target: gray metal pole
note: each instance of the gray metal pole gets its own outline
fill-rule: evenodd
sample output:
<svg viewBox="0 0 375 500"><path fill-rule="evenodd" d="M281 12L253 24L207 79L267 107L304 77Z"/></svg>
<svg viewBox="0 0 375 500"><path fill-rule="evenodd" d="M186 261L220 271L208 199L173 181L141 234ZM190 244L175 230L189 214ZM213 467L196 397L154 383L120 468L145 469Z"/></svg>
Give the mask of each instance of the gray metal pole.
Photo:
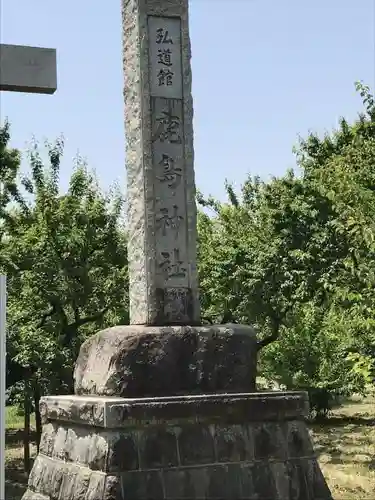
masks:
<svg viewBox="0 0 375 500"><path fill-rule="evenodd" d="M0 499L5 499L5 401L6 379L6 276L0 274L0 441L1 445L0 450Z"/></svg>

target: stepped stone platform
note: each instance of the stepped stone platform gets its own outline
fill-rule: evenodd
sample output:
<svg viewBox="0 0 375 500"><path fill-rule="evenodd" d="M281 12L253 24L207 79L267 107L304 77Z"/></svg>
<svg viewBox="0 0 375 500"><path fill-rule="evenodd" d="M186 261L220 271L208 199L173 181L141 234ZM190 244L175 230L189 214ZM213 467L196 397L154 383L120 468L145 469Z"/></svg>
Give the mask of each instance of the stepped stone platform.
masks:
<svg viewBox="0 0 375 500"><path fill-rule="evenodd" d="M293 392L219 394L145 398L125 398L89 396L53 396L41 398L43 429L40 452L35 462L23 500L121 500L214 499L293 500L328 500L332 498L314 454L305 421L308 410L307 394Z"/></svg>

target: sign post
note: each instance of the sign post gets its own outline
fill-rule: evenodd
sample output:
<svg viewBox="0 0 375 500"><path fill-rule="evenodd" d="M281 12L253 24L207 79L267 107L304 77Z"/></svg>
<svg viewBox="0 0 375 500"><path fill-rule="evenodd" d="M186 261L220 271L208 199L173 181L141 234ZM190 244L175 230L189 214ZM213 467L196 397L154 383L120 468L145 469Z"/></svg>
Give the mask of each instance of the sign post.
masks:
<svg viewBox="0 0 375 500"><path fill-rule="evenodd" d="M0 440L1 444L0 453L0 499L5 499L5 401L6 379L6 276L0 274Z"/></svg>

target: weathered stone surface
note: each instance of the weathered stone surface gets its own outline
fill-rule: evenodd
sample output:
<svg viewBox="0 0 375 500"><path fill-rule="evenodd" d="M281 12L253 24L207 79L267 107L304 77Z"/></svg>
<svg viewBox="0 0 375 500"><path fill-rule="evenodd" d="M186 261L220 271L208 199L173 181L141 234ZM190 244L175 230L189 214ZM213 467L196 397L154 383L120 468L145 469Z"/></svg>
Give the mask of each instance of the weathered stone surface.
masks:
<svg viewBox="0 0 375 500"><path fill-rule="evenodd" d="M132 324L166 325L171 324L198 324L200 319L196 261L196 218L193 140L193 107L191 91L190 45L188 19L188 0L123 0L123 49L124 71L125 124L127 143L127 188L129 241L130 318Z"/></svg>
<svg viewBox="0 0 375 500"><path fill-rule="evenodd" d="M125 500L123 494L122 486L121 481L121 476L113 476L107 475L105 481L104 491L103 496L103 500Z"/></svg>
<svg viewBox="0 0 375 500"><path fill-rule="evenodd" d="M275 392L229 395L189 396L155 399L138 399L94 398L71 396L70 404L100 407L98 400L102 400L103 425L95 428L90 419L65 422L66 414L58 411L60 398L64 408L68 407L65 396L44 398L46 423L43 427L41 449L29 478L29 489L22 500L94 500L195 499L208 498L212 499L333 500L313 452L304 417L307 411L305 393L285 393ZM113 420L112 403L120 404L128 409L127 419ZM77 410L73 415L86 415ZM49 413L49 408L55 408L54 412Z"/></svg>
<svg viewBox="0 0 375 500"><path fill-rule="evenodd" d="M228 325L189 327L151 327L134 325L110 328L99 332L82 345L75 369L75 393L81 395L87 394L135 398L136 397L155 397L185 394L229 392L249 392L255 390L256 365L257 353L255 332L251 327L239 325Z"/></svg>
<svg viewBox="0 0 375 500"><path fill-rule="evenodd" d="M206 491L206 498L212 498L216 499L221 498L236 499L241 498L241 470L239 464L229 464L227 465L214 465L208 468L208 485Z"/></svg>
<svg viewBox="0 0 375 500"><path fill-rule="evenodd" d="M251 460L255 457L253 455L252 429L246 426L233 424L231 425L216 425L214 431L216 447L217 461L220 462L228 462L232 461L239 462L243 462Z"/></svg>
<svg viewBox="0 0 375 500"><path fill-rule="evenodd" d="M139 431L131 431L127 432L110 432L101 435L107 440L108 456L105 470L111 473L117 473L119 472L135 470L139 468Z"/></svg>
<svg viewBox="0 0 375 500"><path fill-rule="evenodd" d="M61 421L66 421L83 422L95 426L104 426L104 411L105 407L102 401L95 398L86 398L82 397L79 401L73 396L57 396L55 397L42 399L40 405L40 410L42 422L46 422L48 412L48 418Z"/></svg>
<svg viewBox="0 0 375 500"><path fill-rule="evenodd" d="M250 393L194 395L154 398L128 399L124 398L89 396L47 396L42 398L40 405L43 410L43 423L54 422L65 422L72 425L78 424L85 427L90 426L109 429L132 428L142 425L160 425L164 426L165 422L178 426L185 423L201 423L206 425L211 422L218 426L238 424L243 424L245 414L247 422L266 422L279 421L282 425L285 435L289 434L287 421L304 419L308 413L308 398L305 392L264 392ZM51 440L54 435L48 426L49 432L42 438L47 442L42 444L48 449L54 445ZM87 408L94 408L94 413L102 415L99 420L86 417L93 412L86 412ZM255 428L250 423L249 432L249 440L254 439ZM82 406L86 411L81 411Z"/></svg>
<svg viewBox="0 0 375 500"><path fill-rule="evenodd" d="M298 421L291 421L287 423L287 433L286 437L287 443L287 453L289 458L295 458L307 456L311 456L313 453L312 443L309 435L308 430L304 422Z"/></svg>
<svg viewBox="0 0 375 500"><path fill-rule="evenodd" d="M287 459L287 454L286 439L282 428L278 422L263 422L252 427L254 444L254 459L259 460L268 458L271 459Z"/></svg>
<svg viewBox="0 0 375 500"><path fill-rule="evenodd" d="M50 422L43 427L43 433L40 445L40 451L43 455L65 461L79 463L89 467L92 470L105 470L108 453L108 440L109 436L104 432L101 436L93 427L92 432L88 433L87 428L77 427L65 428L67 427L59 426L54 422Z"/></svg>
<svg viewBox="0 0 375 500"><path fill-rule="evenodd" d="M174 428L162 427L157 426L149 429L143 433L140 439L140 469L151 469L177 466L179 462L177 448L177 441Z"/></svg>
<svg viewBox="0 0 375 500"><path fill-rule="evenodd" d="M51 500L51 497L44 495L40 494L28 489L25 493L22 498L22 500Z"/></svg>
<svg viewBox="0 0 375 500"><path fill-rule="evenodd" d="M22 500L29 499L33 499L33 493L37 499L38 495L42 495L51 500L102 500L105 487L106 479L105 473L92 470L79 464L65 462L59 459L53 459L39 454L35 461L29 478L28 489Z"/></svg>
<svg viewBox="0 0 375 500"><path fill-rule="evenodd" d="M215 451L214 444L213 427L210 427L202 425L186 425L181 428L178 434L178 440L181 464L184 465L196 465L204 463L213 463L215 460Z"/></svg>
<svg viewBox="0 0 375 500"><path fill-rule="evenodd" d="M144 471L134 472L123 475L122 480L122 489L128 496L128 498L141 499L150 499L160 500L164 499L163 482L163 473L159 470L150 470L148 471Z"/></svg>

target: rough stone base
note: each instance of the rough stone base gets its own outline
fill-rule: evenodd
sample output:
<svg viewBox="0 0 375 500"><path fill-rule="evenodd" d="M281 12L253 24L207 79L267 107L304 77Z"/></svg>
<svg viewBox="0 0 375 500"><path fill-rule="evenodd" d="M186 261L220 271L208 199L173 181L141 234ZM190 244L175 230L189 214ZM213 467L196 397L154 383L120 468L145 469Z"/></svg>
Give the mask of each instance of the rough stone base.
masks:
<svg viewBox="0 0 375 500"><path fill-rule="evenodd" d="M305 393L278 393L277 392L164 398L128 399L105 397L60 396L43 398L41 404L44 425L40 451L30 475L28 489L22 500L70 500L219 499L294 500L328 500L332 498L313 452L312 446L304 419L308 406Z"/></svg>
<svg viewBox="0 0 375 500"><path fill-rule="evenodd" d="M258 350L256 334L252 326L228 324L226 325L157 327L136 325L112 327L98 332L82 344L75 368L75 394L80 395L112 396L128 398L151 397L166 397L189 394L203 394L225 392L251 392L255 390L256 367Z"/></svg>

